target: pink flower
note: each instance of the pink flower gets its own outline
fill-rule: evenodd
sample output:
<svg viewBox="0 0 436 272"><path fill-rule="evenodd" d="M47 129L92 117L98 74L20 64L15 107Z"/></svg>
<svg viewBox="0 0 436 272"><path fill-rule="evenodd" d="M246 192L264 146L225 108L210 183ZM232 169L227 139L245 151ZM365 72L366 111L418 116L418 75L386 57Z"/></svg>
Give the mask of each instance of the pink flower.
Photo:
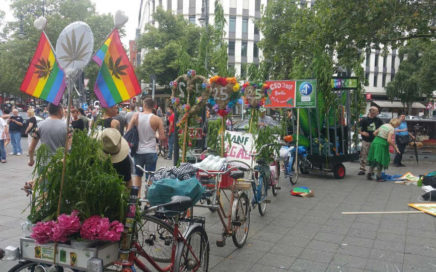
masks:
<svg viewBox="0 0 436 272"><path fill-rule="evenodd" d="M32 228L32 232L31 237L36 240L37 243L42 244L52 241L53 231L54 227L56 226L56 222L54 221L50 221L46 222L39 222Z"/></svg>
<svg viewBox="0 0 436 272"><path fill-rule="evenodd" d="M76 233L80 231L80 220L78 216L79 212L75 210L69 215L63 214L58 217L58 227L63 231L64 231L65 236L68 236Z"/></svg>

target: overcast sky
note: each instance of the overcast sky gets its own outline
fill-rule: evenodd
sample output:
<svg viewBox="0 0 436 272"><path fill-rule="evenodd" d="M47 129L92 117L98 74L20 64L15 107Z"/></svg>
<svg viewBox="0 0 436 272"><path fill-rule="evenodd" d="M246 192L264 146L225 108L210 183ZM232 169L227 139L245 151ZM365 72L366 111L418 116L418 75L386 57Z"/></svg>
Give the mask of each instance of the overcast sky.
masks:
<svg viewBox="0 0 436 272"><path fill-rule="evenodd" d="M119 10L124 11L129 18L129 19L125 26L126 33L126 37L122 39L124 45L127 49L128 44L128 40L135 39L135 34L138 23L138 19L140 0L91 0L95 5L98 13L109 13L115 15L116 11ZM12 20L14 19L10 11L9 6L11 2L10 0L0 0L0 9L6 11L6 21Z"/></svg>

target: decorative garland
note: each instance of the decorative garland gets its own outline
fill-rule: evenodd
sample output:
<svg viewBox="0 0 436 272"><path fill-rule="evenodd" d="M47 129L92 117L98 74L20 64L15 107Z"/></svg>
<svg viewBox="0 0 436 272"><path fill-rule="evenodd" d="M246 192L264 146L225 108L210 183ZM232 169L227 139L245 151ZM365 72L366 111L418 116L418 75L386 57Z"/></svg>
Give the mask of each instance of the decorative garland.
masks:
<svg viewBox="0 0 436 272"><path fill-rule="evenodd" d="M241 92L243 96L245 105L249 108L253 108L258 109L263 106L265 105L266 98L267 100L268 98L268 93L270 92L270 88L269 84L265 83L255 83L247 82L243 84Z"/></svg>
<svg viewBox="0 0 436 272"><path fill-rule="evenodd" d="M225 77L215 76L209 79L210 89L210 96L207 103L212 106L213 110L223 117L227 116L235 105L236 105L241 95L240 91L240 86L235 77Z"/></svg>

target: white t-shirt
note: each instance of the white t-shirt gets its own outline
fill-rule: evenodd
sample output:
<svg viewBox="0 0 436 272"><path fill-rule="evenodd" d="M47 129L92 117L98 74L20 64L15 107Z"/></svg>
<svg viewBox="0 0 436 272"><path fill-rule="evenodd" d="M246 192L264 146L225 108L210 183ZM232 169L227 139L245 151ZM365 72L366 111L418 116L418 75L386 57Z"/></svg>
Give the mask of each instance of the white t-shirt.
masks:
<svg viewBox="0 0 436 272"><path fill-rule="evenodd" d="M5 140L6 138L5 130L7 126L7 122L2 118L0 116L0 140Z"/></svg>

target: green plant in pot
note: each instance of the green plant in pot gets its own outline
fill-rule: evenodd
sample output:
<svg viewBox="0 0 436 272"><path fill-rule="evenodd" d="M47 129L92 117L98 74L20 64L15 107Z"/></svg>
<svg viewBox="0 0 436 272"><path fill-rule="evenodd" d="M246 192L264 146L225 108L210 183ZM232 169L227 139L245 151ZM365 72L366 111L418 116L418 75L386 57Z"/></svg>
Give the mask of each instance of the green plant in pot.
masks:
<svg viewBox="0 0 436 272"><path fill-rule="evenodd" d="M78 210L81 220L97 215L107 217L111 220L123 221L128 199L128 189L113 167L109 157L103 153L101 143L96 139L87 136L86 132L76 131L73 137L72 146L66 157L66 169L60 208L60 213L70 214L74 210ZM32 223L56 219L61 184L63 156L64 150L60 147L55 154L50 154L47 147L43 145L37 151L36 164L33 174L35 182L29 218Z"/></svg>

